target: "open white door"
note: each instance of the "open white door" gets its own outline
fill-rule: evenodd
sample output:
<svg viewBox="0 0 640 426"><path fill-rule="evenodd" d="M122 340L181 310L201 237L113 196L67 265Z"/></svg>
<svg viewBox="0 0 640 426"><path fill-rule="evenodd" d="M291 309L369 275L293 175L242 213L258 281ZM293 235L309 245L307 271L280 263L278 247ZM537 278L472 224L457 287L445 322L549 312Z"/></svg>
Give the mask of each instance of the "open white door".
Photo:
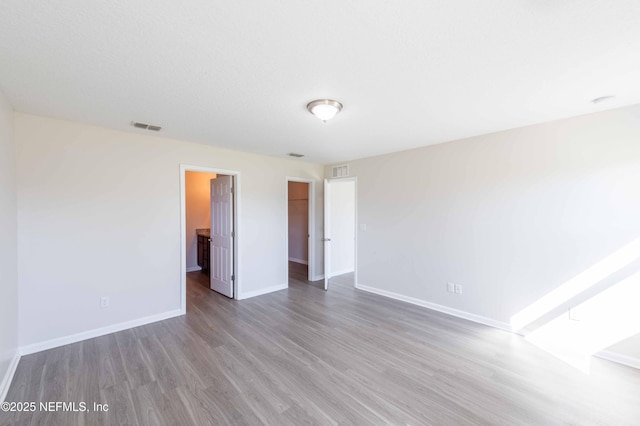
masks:
<svg viewBox="0 0 640 426"><path fill-rule="evenodd" d="M234 251L233 200L233 176L219 175L211 181L211 222L210 233L210 289L233 299L234 263L233 255Z"/></svg>
<svg viewBox="0 0 640 426"><path fill-rule="evenodd" d="M330 276L331 266L331 245L330 208L330 183L328 179L324 179L324 235L323 239L324 253L324 289L327 290Z"/></svg>

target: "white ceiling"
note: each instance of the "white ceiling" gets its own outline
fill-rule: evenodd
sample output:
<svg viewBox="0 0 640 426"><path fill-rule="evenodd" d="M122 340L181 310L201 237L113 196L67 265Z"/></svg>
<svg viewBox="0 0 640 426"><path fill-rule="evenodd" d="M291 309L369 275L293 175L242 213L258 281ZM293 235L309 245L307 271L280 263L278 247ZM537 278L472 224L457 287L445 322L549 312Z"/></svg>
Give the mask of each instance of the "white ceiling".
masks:
<svg viewBox="0 0 640 426"><path fill-rule="evenodd" d="M147 132L129 127L131 120L163 125L159 135L277 156L293 151L306 154L305 160L326 163L381 154L640 102L640 0L413 0L401 1L377 0L268 1L248 0L121 0L99 1L73 0L1 0L0 5L0 88L18 111L90 123L131 132ZM307 102L324 96L342 101L345 110L325 125L304 109ZM595 105L589 99L616 93L615 100Z"/></svg>

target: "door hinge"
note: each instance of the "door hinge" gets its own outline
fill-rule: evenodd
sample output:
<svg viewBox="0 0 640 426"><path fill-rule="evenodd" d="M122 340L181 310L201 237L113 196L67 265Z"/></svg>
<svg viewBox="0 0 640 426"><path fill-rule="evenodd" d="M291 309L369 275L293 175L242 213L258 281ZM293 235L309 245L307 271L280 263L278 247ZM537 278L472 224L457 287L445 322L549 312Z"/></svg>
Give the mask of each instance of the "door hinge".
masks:
<svg viewBox="0 0 640 426"><path fill-rule="evenodd" d="M231 233L231 237L234 238L235 238L235 233L233 230Z"/></svg>
<svg viewBox="0 0 640 426"><path fill-rule="evenodd" d="M231 275L231 281L235 281L235 275Z"/></svg>
<svg viewBox="0 0 640 426"><path fill-rule="evenodd" d="M230 187L230 193L233 194L234 192L234 187Z"/></svg>

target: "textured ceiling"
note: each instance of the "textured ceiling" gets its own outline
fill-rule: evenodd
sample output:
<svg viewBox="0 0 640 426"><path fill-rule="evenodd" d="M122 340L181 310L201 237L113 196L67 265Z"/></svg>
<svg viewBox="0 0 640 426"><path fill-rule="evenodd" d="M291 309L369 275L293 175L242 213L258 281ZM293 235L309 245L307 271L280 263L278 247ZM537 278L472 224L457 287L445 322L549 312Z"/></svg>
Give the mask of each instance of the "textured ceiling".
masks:
<svg viewBox="0 0 640 426"><path fill-rule="evenodd" d="M640 0L442 0L438 1L338 0L308 1L117 0L103 1L69 0L1 0L0 5L0 88L18 111L79 121L132 132L145 132L128 126L131 120L163 125L159 135L277 156L293 151L306 154L306 159L324 163L376 155L640 102ZM344 111L325 125L305 111L306 102L321 97L336 98L344 104ZM617 98L594 106L589 99L613 93Z"/></svg>

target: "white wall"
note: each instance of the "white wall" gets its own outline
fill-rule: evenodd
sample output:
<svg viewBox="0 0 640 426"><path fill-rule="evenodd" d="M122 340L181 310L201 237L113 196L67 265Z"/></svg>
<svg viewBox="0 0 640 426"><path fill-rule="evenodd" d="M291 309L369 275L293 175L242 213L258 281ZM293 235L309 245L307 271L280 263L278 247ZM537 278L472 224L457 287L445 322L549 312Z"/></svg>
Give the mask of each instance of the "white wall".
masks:
<svg viewBox="0 0 640 426"><path fill-rule="evenodd" d="M631 337L610 347L607 350L614 353L621 354L632 359L636 360L635 363L636 365L640 365L640 334Z"/></svg>
<svg viewBox="0 0 640 426"><path fill-rule="evenodd" d="M210 201L210 180L216 178L216 174L210 173L187 171L185 177L186 231L186 264L187 270L198 268L197 261L197 242L196 229L210 228L211 218L210 212L211 208Z"/></svg>
<svg viewBox="0 0 640 426"><path fill-rule="evenodd" d="M301 263L308 264L308 252L309 198L309 184L302 182L288 182L288 250L289 260Z"/></svg>
<svg viewBox="0 0 640 426"><path fill-rule="evenodd" d="M355 246L355 182L351 180L342 181L340 180L333 180L330 185L330 208L331 216L330 220L331 226L331 276L354 272Z"/></svg>
<svg viewBox="0 0 640 426"><path fill-rule="evenodd" d="M4 399L1 393L7 389L2 387L9 384L3 382L7 375L12 359L17 355L18 339L18 284L17 261L17 215L16 192L15 149L13 130L13 111L0 91L0 400Z"/></svg>
<svg viewBox="0 0 640 426"><path fill-rule="evenodd" d="M180 239L180 164L184 164L240 171L240 214L238 227L240 295L288 283L287 271L282 258L286 250L286 176L299 176L314 179L320 184L323 173L322 167L301 161L268 157L217 148L140 133L127 133L81 124L23 114L15 114L15 134L17 149L18 197L18 244L20 299L20 341L23 346L131 320L180 309L180 270L182 249ZM104 295L111 297L111 307L100 310L99 299ZM316 267L322 271L322 259L318 257ZM322 213L319 207L316 216L322 224ZM317 184L318 192L322 197L321 185ZM319 253L322 242L316 242Z"/></svg>
<svg viewBox="0 0 640 426"><path fill-rule="evenodd" d="M550 291L640 235L640 105L397 153L349 162L351 175L358 177L358 223L367 225L367 231L359 231L358 260L359 284L464 311L507 324L511 316ZM463 285L463 295L446 293L447 281Z"/></svg>

